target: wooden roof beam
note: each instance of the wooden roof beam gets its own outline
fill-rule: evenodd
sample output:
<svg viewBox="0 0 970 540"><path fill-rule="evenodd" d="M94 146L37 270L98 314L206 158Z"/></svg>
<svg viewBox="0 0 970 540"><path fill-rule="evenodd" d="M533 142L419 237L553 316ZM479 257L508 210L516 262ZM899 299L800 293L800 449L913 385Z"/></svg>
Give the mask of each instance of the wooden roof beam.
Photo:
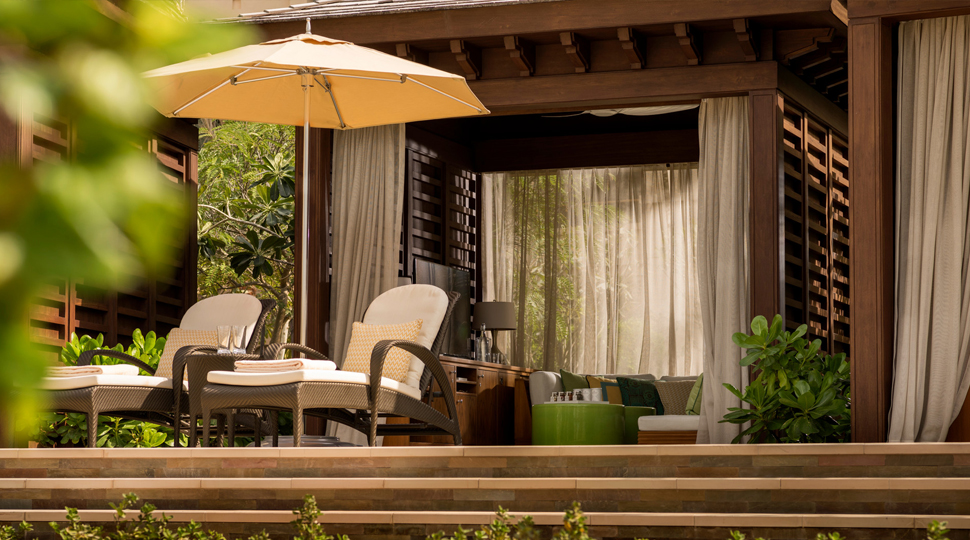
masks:
<svg viewBox="0 0 970 540"><path fill-rule="evenodd" d="M783 64L790 65L795 59L820 50L826 44L832 42L835 37L835 30L831 28L817 28L813 29L782 30L776 31L774 39L776 54Z"/></svg>
<svg viewBox="0 0 970 540"><path fill-rule="evenodd" d="M631 69L641 69L646 66L645 55L646 48L645 41L642 35L631 27L622 27L617 29L618 38L622 48L627 56Z"/></svg>
<svg viewBox="0 0 970 540"><path fill-rule="evenodd" d="M396 53L398 57L414 62L427 65L428 63L428 52L413 46L413 45L405 43L400 43L396 45Z"/></svg>
<svg viewBox="0 0 970 540"><path fill-rule="evenodd" d="M450 40L450 46L451 52L455 54L456 60L464 72L467 79L474 80L480 79L482 74L481 67L481 50L469 44L464 40Z"/></svg>
<svg viewBox="0 0 970 540"><path fill-rule="evenodd" d="M733 26L741 49L745 57L746 62L757 61L758 57L758 49L753 32L748 19L733 19Z"/></svg>
<svg viewBox="0 0 970 540"><path fill-rule="evenodd" d="M519 69L519 75L525 77L532 76L535 72L535 45L529 41L521 39L517 36L504 36L504 42L505 48L509 52L510 58L515 66Z"/></svg>
<svg viewBox="0 0 970 540"><path fill-rule="evenodd" d="M841 69L822 77L818 77L814 79L813 86L826 89L837 84L848 81L848 69Z"/></svg>
<svg viewBox="0 0 970 540"><path fill-rule="evenodd" d="M674 31L687 60L687 65L697 65L701 63L700 44L701 35L695 31L690 24L684 23L676 23L674 26Z"/></svg>
<svg viewBox="0 0 970 540"><path fill-rule="evenodd" d="M562 32L560 35L560 40L564 48L567 55L572 62L576 73L585 73L589 71L590 65L590 48L588 40L572 32Z"/></svg>
<svg viewBox="0 0 970 540"><path fill-rule="evenodd" d="M843 54L832 55L831 59L823 63L813 67L810 71L807 75L814 78L815 81L847 68L847 56Z"/></svg>

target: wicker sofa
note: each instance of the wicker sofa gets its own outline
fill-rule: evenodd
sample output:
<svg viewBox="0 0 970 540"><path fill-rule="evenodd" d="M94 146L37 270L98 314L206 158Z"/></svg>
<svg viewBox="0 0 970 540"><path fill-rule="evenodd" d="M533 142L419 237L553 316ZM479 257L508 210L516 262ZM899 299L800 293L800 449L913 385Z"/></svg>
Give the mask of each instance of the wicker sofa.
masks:
<svg viewBox="0 0 970 540"><path fill-rule="evenodd" d="M693 444L696 440L696 434L699 424L699 416L682 414L666 414L660 415L640 416L637 421L639 432L637 440L638 444ZM544 371L536 371L530 377L530 398L533 405L548 402L553 392L559 392L564 390L561 376L558 372ZM696 381L697 376L663 376L659 380L664 381ZM638 374L636 375L621 375L624 377L638 379L657 380L655 376L648 374ZM619 375L596 375L608 378L615 378Z"/></svg>

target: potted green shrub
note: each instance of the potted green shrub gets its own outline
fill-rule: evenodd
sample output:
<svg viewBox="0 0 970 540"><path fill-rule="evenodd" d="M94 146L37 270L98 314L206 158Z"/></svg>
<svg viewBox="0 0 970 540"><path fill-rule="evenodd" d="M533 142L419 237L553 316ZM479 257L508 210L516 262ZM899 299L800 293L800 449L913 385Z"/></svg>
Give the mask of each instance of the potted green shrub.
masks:
<svg viewBox="0 0 970 540"><path fill-rule="evenodd" d="M748 352L739 364L743 367L751 366L757 377L742 391L729 384L723 385L747 406L730 408L721 423L751 424L731 442L768 443L803 443L846 442L850 440L850 401L849 364L843 352L834 356L820 353L821 340L810 342L804 338L808 326L802 325L792 332L784 331L782 317L776 314L770 328L764 316L755 317L751 324L752 334L736 333L733 337L733 342Z"/></svg>

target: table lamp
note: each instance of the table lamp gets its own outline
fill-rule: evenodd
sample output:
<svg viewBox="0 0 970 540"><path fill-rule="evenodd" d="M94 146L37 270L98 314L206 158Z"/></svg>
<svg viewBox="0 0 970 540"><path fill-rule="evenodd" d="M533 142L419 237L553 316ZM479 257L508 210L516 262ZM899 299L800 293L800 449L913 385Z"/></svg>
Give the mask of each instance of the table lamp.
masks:
<svg viewBox="0 0 970 540"><path fill-rule="evenodd" d="M508 364L507 356L499 350L496 335L496 331L511 330L516 330L516 319L514 307L511 302L494 302L478 302L474 305L473 322L473 327L479 329L484 328L491 331L492 337L491 356L498 359L498 363Z"/></svg>

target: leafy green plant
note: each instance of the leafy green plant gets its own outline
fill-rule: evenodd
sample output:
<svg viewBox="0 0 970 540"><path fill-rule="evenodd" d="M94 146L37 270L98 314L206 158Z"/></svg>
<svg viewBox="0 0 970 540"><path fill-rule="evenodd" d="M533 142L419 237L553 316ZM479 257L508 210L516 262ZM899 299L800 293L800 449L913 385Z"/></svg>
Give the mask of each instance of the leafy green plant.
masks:
<svg viewBox="0 0 970 540"><path fill-rule="evenodd" d="M267 328L267 342L288 341L294 285L294 197L295 191L294 154L294 127L231 121L202 120L199 124L200 132L198 213L199 233L199 295L203 297L235 290L257 289L259 295L271 295L277 302L276 314Z"/></svg>
<svg viewBox="0 0 970 540"><path fill-rule="evenodd" d="M934 520L930 522L927 528L927 540L948 540L947 536L946 536L949 531L946 526L948 522L941 522Z"/></svg>
<svg viewBox="0 0 970 540"><path fill-rule="evenodd" d="M126 350L120 343L108 348L104 347L104 337L100 333L96 338L86 335L78 336L75 332L59 353L59 361L64 364L70 366L76 365L81 354L87 351L104 349L127 353L156 369L165 346L166 338L157 338L153 330L144 335L140 329L135 329L132 334L132 343ZM92 365L106 365L125 364L123 360L102 356L95 356L92 360ZM148 375L144 370L140 370L141 375Z"/></svg>
<svg viewBox="0 0 970 540"><path fill-rule="evenodd" d="M297 536L293 540L350 540L346 535L327 535L323 526L316 521L322 513L317 506L315 499L312 495L305 495L303 506L292 511L297 517L294 521L290 522L297 531Z"/></svg>
<svg viewBox="0 0 970 540"><path fill-rule="evenodd" d="M0 540L26 540L27 534L33 530L33 526L25 521L23 521L16 527L7 525L3 526L0 526Z"/></svg>
<svg viewBox="0 0 970 540"><path fill-rule="evenodd" d="M770 327L763 316L755 317L751 324L752 334L737 333L732 337L735 344L747 350L747 354L740 362L742 367L752 366L757 372L756 378L742 391L729 384L723 385L750 408L732 407L720 422L738 424L752 423L742 432L731 442L738 443L748 436L748 443L795 443L846 442L850 440L850 411L849 364L844 354L822 355L819 351L821 344L819 340L810 342L803 337L807 331L807 325L800 326L793 332L784 331L781 315L776 315Z"/></svg>

